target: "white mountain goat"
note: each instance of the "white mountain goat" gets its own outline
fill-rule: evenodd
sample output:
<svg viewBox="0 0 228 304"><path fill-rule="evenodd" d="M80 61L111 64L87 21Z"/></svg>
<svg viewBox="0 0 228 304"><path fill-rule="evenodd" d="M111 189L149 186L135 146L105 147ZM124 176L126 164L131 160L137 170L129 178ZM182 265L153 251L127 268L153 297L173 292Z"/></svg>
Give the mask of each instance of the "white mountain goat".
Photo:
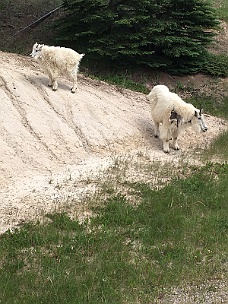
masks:
<svg viewBox="0 0 228 304"><path fill-rule="evenodd" d="M179 146L177 142L178 136L184 128L191 127L197 133L203 132L207 131L207 129L201 109L200 110L194 107L193 105L182 100L177 94L170 92L168 88L164 85L155 85L147 97L150 102L151 110L151 115L155 125L155 137L159 136L163 143L163 151L167 153L170 151L169 146L169 141L173 138L173 147L175 150L179 150Z"/></svg>
<svg viewBox="0 0 228 304"><path fill-rule="evenodd" d="M42 44L34 43L32 51L31 56L41 63L45 71L48 75L50 80L48 85L51 86L54 91L56 91L58 86L57 79L60 75L64 75L70 78L73 82L73 86L70 91L74 94L77 88L77 76L79 65L81 60L85 54L80 54L73 50L69 48L54 46L49 46Z"/></svg>

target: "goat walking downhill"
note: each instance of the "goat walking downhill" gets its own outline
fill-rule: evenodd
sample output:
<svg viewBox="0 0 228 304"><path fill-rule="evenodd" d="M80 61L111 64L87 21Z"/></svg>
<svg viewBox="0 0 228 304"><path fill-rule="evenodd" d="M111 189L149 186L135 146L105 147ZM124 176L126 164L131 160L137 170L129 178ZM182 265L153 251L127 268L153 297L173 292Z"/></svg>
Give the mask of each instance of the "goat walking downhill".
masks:
<svg viewBox="0 0 228 304"><path fill-rule="evenodd" d="M57 79L60 75L64 75L69 78L73 81L73 85L71 89L72 94L76 92L77 86L77 76L79 65L81 60L85 54L80 54L73 50L69 48L54 46L49 46L42 44L35 43L33 46L32 53L30 54L34 59L38 61L42 64L44 69L49 77L49 87L50 85L55 92L58 86Z"/></svg>
<svg viewBox="0 0 228 304"><path fill-rule="evenodd" d="M151 111L151 115L155 125L155 137L159 136L163 143L163 151L167 153L170 151L169 145L169 141L173 138L173 147L175 150L179 150L179 146L177 140L178 136L180 135L181 131L189 127L191 127L197 134L201 132L206 132L208 128L207 127L202 113L202 109L196 109L193 105L182 100L178 95L174 93L169 91L168 87L164 85L155 85L147 97L150 102Z"/></svg>

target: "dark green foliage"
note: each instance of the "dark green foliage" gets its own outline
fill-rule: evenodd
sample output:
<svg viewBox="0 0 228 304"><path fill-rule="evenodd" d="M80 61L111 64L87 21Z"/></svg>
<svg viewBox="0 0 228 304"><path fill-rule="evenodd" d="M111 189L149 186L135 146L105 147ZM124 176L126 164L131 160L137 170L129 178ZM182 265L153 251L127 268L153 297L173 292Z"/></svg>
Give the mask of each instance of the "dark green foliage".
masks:
<svg viewBox="0 0 228 304"><path fill-rule="evenodd" d="M207 54L206 48L210 43L214 35L212 29L218 25L213 8L207 1L199 0L166 0L162 1L156 0L126 0L128 1L116 0L109 1L101 0L69 0L65 2L66 16L56 24L57 32L56 40L62 45L68 46L86 54L89 59L96 60L95 64L101 60L111 63L126 66L134 64L148 66L152 68L160 68L175 73L194 73L201 69L201 61Z"/></svg>
<svg viewBox="0 0 228 304"><path fill-rule="evenodd" d="M216 77L227 77L228 75L228 56L224 54L218 54L220 55L212 54L208 54L207 58L206 56L205 64L203 65L202 72L206 74L209 74Z"/></svg>

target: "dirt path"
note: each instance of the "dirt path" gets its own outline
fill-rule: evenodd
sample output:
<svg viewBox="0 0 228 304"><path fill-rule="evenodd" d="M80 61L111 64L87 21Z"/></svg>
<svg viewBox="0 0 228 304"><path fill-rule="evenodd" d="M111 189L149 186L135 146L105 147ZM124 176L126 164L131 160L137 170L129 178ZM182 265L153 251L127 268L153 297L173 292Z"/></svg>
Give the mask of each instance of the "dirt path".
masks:
<svg viewBox="0 0 228 304"><path fill-rule="evenodd" d="M185 133L180 140L182 152L172 152L166 156L161 150L161 145L159 141L154 139L152 134L153 126L150 117L149 107L144 94L119 89L101 82L79 76L78 92L74 95L70 91L70 83L66 80L60 79L58 91L54 92L47 86L48 80L36 63L31 58L0 52L0 71L0 145L1 149L0 158L0 233L22 222L54 209L59 204L80 196L88 190L88 186L83 185L82 181L91 176L98 176L113 163L114 159L120 154L138 152L146 149L151 159L168 160L175 159L190 147L204 146L212 140L225 126L224 121L207 115L209 130L205 137L197 137L190 132L187 137ZM71 191L66 181L71 184Z"/></svg>

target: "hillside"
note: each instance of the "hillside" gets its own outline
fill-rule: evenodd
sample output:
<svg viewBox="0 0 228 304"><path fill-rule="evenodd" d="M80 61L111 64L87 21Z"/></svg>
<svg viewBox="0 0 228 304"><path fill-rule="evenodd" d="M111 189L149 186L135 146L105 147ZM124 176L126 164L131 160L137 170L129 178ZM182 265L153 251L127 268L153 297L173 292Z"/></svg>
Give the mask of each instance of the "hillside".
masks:
<svg viewBox="0 0 228 304"><path fill-rule="evenodd" d="M52 210L75 199L79 199L90 190L86 180L92 176L98 176L113 163L119 155L142 155L146 153L151 160L172 161L177 161L186 153L198 147L203 148L213 140L220 132L226 128L226 123L221 119L206 115L209 130L206 135L198 137L189 131L180 138L181 152L172 151L168 156L161 151L161 142L153 137L153 124L150 118L149 106L144 94L122 89L79 75L78 91L75 95L70 92L70 83L65 79L60 79L58 91L54 92L47 86L48 80L37 63L29 57L1 52L0 71L0 94L1 98L0 109L0 141L1 145L0 164L0 231L3 232L21 222L37 217L45 212Z"/></svg>

